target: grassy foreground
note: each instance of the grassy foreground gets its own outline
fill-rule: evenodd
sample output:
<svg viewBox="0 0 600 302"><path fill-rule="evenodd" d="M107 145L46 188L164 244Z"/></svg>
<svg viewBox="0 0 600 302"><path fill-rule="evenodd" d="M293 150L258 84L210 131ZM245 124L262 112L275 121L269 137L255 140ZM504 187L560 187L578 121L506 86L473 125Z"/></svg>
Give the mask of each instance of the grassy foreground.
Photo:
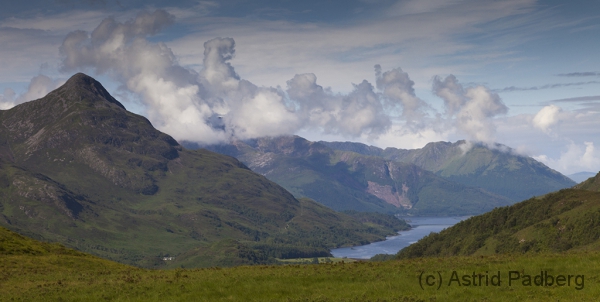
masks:
<svg viewBox="0 0 600 302"><path fill-rule="evenodd" d="M596 301L600 294L599 278L600 274L600 252L571 252L561 254L481 256L438 258L425 258L379 262L362 262L309 265L261 266L245 266L229 268L160 270L150 270L131 267L84 254L5 255L0 257L0 300L7 301L133 301L341 301L563 301ZM542 270L556 279L560 275L584 275L583 280L572 279L570 285L535 286L534 275L539 275ZM474 274L485 274L487 270L489 280L500 271L500 286L485 285L485 278L481 279L484 286L465 285L465 277ZM517 272L521 277L509 286L508 277L510 271ZM526 273L532 276L532 286L522 285ZM437 279L425 279L429 275L442 277L442 286L438 289ZM450 281L454 271L461 281ZM427 286L427 281L434 286Z"/></svg>

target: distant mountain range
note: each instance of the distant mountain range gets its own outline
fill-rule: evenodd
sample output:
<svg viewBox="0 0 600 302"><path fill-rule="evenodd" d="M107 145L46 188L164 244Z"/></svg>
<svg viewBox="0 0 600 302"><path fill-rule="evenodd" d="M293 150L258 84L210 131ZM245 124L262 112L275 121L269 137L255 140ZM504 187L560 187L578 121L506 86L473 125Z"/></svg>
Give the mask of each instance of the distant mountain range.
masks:
<svg viewBox="0 0 600 302"><path fill-rule="evenodd" d="M297 136L281 136L242 141L203 147L212 151L236 157L254 171L281 185L297 197L308 197L338 211L346 210L392 212L413 215L466 215L479 214L500 206L508 205L521 200L575 185L572 180L529 157L519 155L504 145L489 146L461 141L454 143L443 142L431 143L421 149L407 150L392 148L383 149L359 143L347 142L311 142ZM190 148L200 148L192 143L183 143Z"/></svg>
<svg viewBox="0 0 600 302"><path fill-rule="evenodd" d="M209 150L236 157L254 171L264 175L271 180L281 185L298 197L308 197L338 211L348 210L389 212L419 215L457 215L483 213L496 207L513 203L509 199L476 187L472 187L452 181L412 164L386 159L382 157L330 148L328 143L312 142L297 136L283 136L274 138L267 137L246 141L236 141L231 144L208 146Z"/></svg>
<svg viewBox="0 0 600 302"><path fill-rule="evenodd" d="M330 248L345 245L355 245L383 239L405 225L398 219L385 220L387 225L364 223L350 216L335 212L308 199L296 199L282 187L253 172L236 159L204 150L188 151L170 136L155 129L146 118L129 112L95 80L83 74L77 74L70 78L66 83L43 98L0 112L0 225L34 238L57 242L113 260L148 267L209 266L260 263L268 263L275 258L327 255Z"/></svg>
<svg viewBox="0 0 600 302"><path fill-rule="evenodd" d="M407 258L433 256L474 255L487 255L501 253L558 252L570 250L598 250L600 246L600 174L572 188L560 190L541 197L532 198L508 207L503 207L481 215L472 217L438 233L434 233L420 240L416 243L398 252L398 258Z"/></svg>
<svg viewBox="0 0 600 302"><path fill-rule="evenodd" d="M519 155L507 146L496 144L490 147L481 143L474 143L463 141L451 142L432 142L420 149L411 150L392 148L383 149L358 143L344 142L320 142L323 144L337 150L351 151L366 155L375 156L398 162L414 164L421 168L434 173L448 180L469 186L482 188L488 191L505 197L515 202L561 189L574 186L576 182L530 157Z"/></svg>

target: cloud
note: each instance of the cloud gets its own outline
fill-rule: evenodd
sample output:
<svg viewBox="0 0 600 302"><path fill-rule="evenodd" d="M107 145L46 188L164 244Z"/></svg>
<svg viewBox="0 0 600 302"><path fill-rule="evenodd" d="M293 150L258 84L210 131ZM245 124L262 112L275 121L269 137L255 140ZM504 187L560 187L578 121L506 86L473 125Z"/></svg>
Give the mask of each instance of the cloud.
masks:
<svg viewBox="0 0 600 302"><path fill-rule="evenodd" d="M494 141L496 128L493 122L494 116L508 113L508 108L502 101L498 95L485 86L480 86L465 88L459 83L455 76L449 75L443 80L439 77L434 77L433 82L433 92L438 96L444 100L446 118L452 119L454 124L459 130L468 135L470 139L490 143Z"/></svg>
<svg viewBox="0 0 600 302"><path fill-rule="evenodd" d="M347 133L353 136L358 136L364 131L374 138L388 129L391 124L389 117L385 115L381 102L373 90L373 86L364 79L360 84L354 86L354 90L342 99L342 103L340 107L341 112L338 124L341 133Z"/></svg>
<svg viewBox="0 0 600 302"><path fill-rule="evenodd" d="M387 131L391 125L390 117L386 114L382 101L374 91L374 87L366 80L357 85L355 83L353 91L346 95L342 94L333 94L329 89L325 89L316 83L317 77L313 74L299 74L287 82L287 93L289 97L297 106L297 113L304 121L308 127L317 128L327 134L339 134L347 136L356 137L366 134L372 138L376 138Z"/></svg>
<svg viewBox="0 0 600 302"><path fill-rule="evenodd" d="M562 107L554 116L555 109L549 105L532 114L522 114L497 118L496 123L498 128L497 137L498 142L510 142L510 146L516 149L518 153L533 157L565 175L591 169L600 169L600 166L593 166L586 167L587 163L594 163L593 158L600 158L597 147L591 152L589 148L585 160L581 160L586 152L586 142L593 144L595 148L600 144L598 137L598 129L600 129L600 110L570 110ZM547 122L547 135L540 135L540 128L535 126L533 121L540 112L548 114L547 118L538 120ZM544 116L540 113L539 117Z"/></svg>
<svg viewBox="0 0 600 302"><path fill-rule="evenodd" d="M245 96L238 100L240 105L235 107L226 114L227 128L232 131L232 135L238 138L244 139L265 136L275 136L293 133L300 128L301 122L298 116L284 104L282 95L277 91L273 89L258 89L255 93L249 96Z"/></svg>
<svg viewBox="0 0 600 302"><path fill-rule="evenodd" d="M595 84L600 84L600 81L588 81L586 82L564 83L549 84L540 86L522 87L520 87L512 86L497 90L494 91L499 92L504 92L525 91L534 91L538 90L551 89L563 87L576 86L581 86Z"/></svg>
<svg viewBox="0 0 600 302"><path fill-rule="evenodd" d="M99 74L107 74L111 76L127 89L141 96L141 100L145 106L148 117L156 127L180 139L195 140L201 139L207 142L215 142L223 139L223 134L213 129L207 122L214 113L208 104L201 98L204 88L199 82L197 73L179 65L172 51L163 43L150 43L146 37L154 35L174 22L173 16L162 10L157 10L152 13L142 12L134 19L121 23L112 18L105 19L90 33L80 30L72 32L67 35L59 49L62 56L62 71L85 71L90 69Z"/></svg>
<svg viewBox="0 0 600 302"><path fill-rule="evenodd" d="M259 87L239 76L230 62L235 56L235 41L230 38L215 38L204 43L203 69L198 72L179 65L172 51L163 43L150 43L147 38L173 23L173 17L163 10L158 10L152 13L142 12L135 19L122 23L110 18L104 20L90 34L84 31L75 31L68 34L60 47L63 71L70 71L91 69L100 74L109 74L129 90L140 95L150 119L158 128L173 135L179 139L215 143L233 136L242 139L270 135L290 134L303 127L319 128L325 132L353 136L358 136L366 132L373 136L384 133L391 123L384 113L383 106L372 85L365 81L355 86L354 90L347 95L334 95L316 84L316 77L301 75L290 81L290 99L280 89ZM321 89L315 95L305 89ZM311 95L311 100L301 95Z"/></svg>
<svg viewBox="0 0 600 302"><path fill-rule="evenodd" d="M73 28L92 28L105 17L105 12L98 10L76 10L78 9L54 14L37 14L28 18L12 17L2 20L0 26L10 28L26 30L38 30L47 32L62 33L68 33Z"/></svg>
<svg viewBox="0 0 600 302"><path fill-rule="evenodd" d="M409 0L405 1L398 1L391 9L395 14L400 16L405 15L418 14L431 13L450 6L454 6L461 1L439 0Z"/></svg>
<svg viewBox="0 0 600 302"><path fill-rule="evenodd" d="M561 171L566 174L570 174L585 171L600 171L600 152L595 147L593 142L586 141L582 144L577 144L572 142L567 146L567 150L561 154L558 159L552 159L545 155L534 156L533 158L549 166Z"/></svg>
<svg viewBox="0 0 600 302"><path fill-rule="evenodd" d="M574 73L570 73L558 74L558 76L565 77L583 77L596 76L600 76L600 73L596 72L572 72Z"/></svg>
<svg viewBox="0 0 600 302"><path fill-rule="evenodd" d="M563 102L579 102L596 101L600 101L600 95L598 96L592 96L576 97L570 98L558 99L546 102L544 103Z"/></svg>
<svg viewBox="0 0 600 302"><path fill-rule="evenodd" d="M4 110L12 108L15 104L14 105L15 91L9 88L5 88L4 93L0 96L0 110Z"/></svg>
<svg viewBox="0 0 600 302"><path fill-rule="evenodd" d="M466 102L465 96L465 92L462 85L459 84L458 81L454 75L448 75L442 82L440 77L434 77L432 87L433 90L436 95L444 100L445 110L445 114L448 116L452 116L458 113L463 106Z"/></svg>
<svg viewBox="0 0 600 302"><path fill-rule="evenodd" d="M46 62L53 63L56 59L56 51L48 51L55 50L59 45L63 36L53 35L46 31L34 29L22 29L0 26L0 56L0 61L2 61L2 71L0 74L0 82L27 82L31 79L32 75L39 73L40 65Z"/></svg>
<svg viewBox="0 0 600 302"><path fill-rule="evenodd" d="M57 66L60 61L58 49L64 39L65 35L77 29L91 31L104 19L109 15L115 18L131 18L139 10L126 9L118 5L111 5L110 9L97 7L92 8L80 1L73 1L78 5L57 5L56 1L35 1L38 3L17 4L22 7L29 6L32 10L9 9L4 6L6 18L0 18L0 61L2 61L2 71L0 75L0 82L20 83L16 86L21 86L27 83L33 75L38 74L40 65L47 64L50 68L43 72L50 77L61 77ZM16 92L24 87L12 87Z"/></svg>
<svg viewBox="0 0 600 302"><path fill-rule="evenodd" d="M461 154L464 155L474 147L475 145L473 142L469 141L465 141L465 142L459 145L459 149L461 150Z"/></svg>
<svg viewBox="0 0 600 302"><path fill-rule="evenodd" d="M239 84L240 78L229 61L235 56L235 41L231 38L215 38L204 43L204 59L203 61L204 69L202 73L212 90L212 93L223 97L229 91L236 88Z"/></svg>
<svg viewBox="0 0 600 302"><path fill-rule="evenodd" d="M378 91L366 80L354 85L352 91L346 94L336 94L317 84L315 74L299 74L287 82L287 89L260 87L240 77L230 62L236 56L236 42L230 38L214 38L204 43L202 69L198 71L182 67L169 47L163 43L151 43L147 37L154 35L173 22L173 16L161 9L152 13L142 12L134 19L121 23L111 18L104 19L91 33L84 31L75 31L68 34L60 47L63 71L76 71L90 69L99 74L108 74L121 83L123 87L141 96L148 117L157 127L179 139L213 143L233 137L242 139L293 133L301 129L315 129L324 133L353 137L365 136L374 139L390 130L392 113L397 112L410 125L424 122L426 103L415 96L412 82L407 74L400 69L383 72L379 66L376 71Z"/></svg>
<svg viewBox="0 0 600 302"><path fill-rule="evenodd" d="M179 139L210 144L228 140L233 137L240 139L296 133L304 129L311 129L329 135L375 140L392 132L405 137L444 137L455 128L473 140L491 142L494 138L494 116L508 112L500 97L483 86L464 88L454 76L434 79L434 92L444 100L446 111L443 117L415 94L414 83L406 72L399 68L383 71L380 65L375 65L375 86L366 80L353 85L349 93L333 93L331 89L318 84L316 75L312 73L297 74L286 82L286 89L258 86L240 76L231 63L236 56L236 42L231 38L215 38L205 41L201 68L197 71L181 65L172 50L165 43L149 41L149 37L157 34L174 22L174 16L163 10L141 12L133 19L121 23L111 18L104 19L91 33L79 30L68 34L59 49L62 56L62 71L91 70L99 74L107 74L120 83L122 88L139 95L148 117L157 128Z"/></svg>
<svg viewBox="0 0 600 302"><path fill-rule="evenodd" d="M558 123L560 119L559 120L559 115L562 110L561 108L555 105L549 105L542 108L533 118L532 123L535 127L547 133L550 129L550 127Z"/></svg>
<svg viewBox="0 0 600 302"><path fill-rule="evenodd" d="M534 35L549 30L546 26L536 27L541 23L557 24L563 21L556 18L539 19L544 17L525 15L535 6L535 0L490 1L486 0L442 1L422 1L425 13L403 15L402 6L406 1L384 1L378 5L369 8L371 15L361 14L339 23L340 18L329 17L310 22L280 18L266 20L261 18L209 16L205 18L188 18L177 21L188 26L192 32L169 43L175 52L181 56L181 63L187 66L200 66L202 57L198 42L219 36L233 36L239 45L236 68L245 78L255 83L273 86L285 86L285 80L294 74L313 73L319 75L321 86L332 87L334 91L349 93L353 88L352 83L373 77L369 68L376 64L384 62L392 66L400 66L410 74L418 89L426 89L429 81L435 74L444 73L464 74L469 68L517 59L516 53L506 49L531 38L523 33ZM466 38L472 35L480 35L484 32L496 33L493 37L485 37L474 44ZM528 20L515 24L513 16L520 16ZM348 8L355 5L366 6L354 3L347 3ZM378 16L376 21L368 16Z"/></svg>
<svg viewBox="0 0 600 302"><path fill-rule="evenodd" d="M19 104L29 101L41 98L43 97L53 90L59 87L63 82L58 80L54 80L49 77L45 75L38 75L31 79L26 92L18 95L10 88L6 88L3 95L0 95L0 110L4 110L9 109Z"/></svg>
<svg viewBox="0 0 600 302"><path fill-rule="evenodd" d="M416 126L420 128L424 126L422 123L426 115L424 110L428 108L427 104L415 95L414 82L410 80L409 75L400 68L393 69L382 73L380 65L375 65L376 79L377 88L382 91L382 95L386 103L388 111L393 111L398 108L402 110L401 116L406 120L407 126L412 127Z"/></svg>

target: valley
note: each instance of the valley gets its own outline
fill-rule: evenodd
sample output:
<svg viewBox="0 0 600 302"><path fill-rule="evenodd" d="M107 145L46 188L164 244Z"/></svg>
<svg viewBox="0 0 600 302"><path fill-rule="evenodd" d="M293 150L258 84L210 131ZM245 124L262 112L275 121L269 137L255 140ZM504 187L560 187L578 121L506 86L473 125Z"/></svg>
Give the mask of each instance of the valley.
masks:
<svg viewBox="0 0 600 302"><path fill-rule="evenodd" d="M403 301L485 299L489 301L571 299L594 301L600 292L598 280L600 257L600 175L578 183L534 160L515 153L503 145L437 142L416 150L383 149L356 143L312 142L298 136L267 137L208 146L178 141L154 128L146 118L129 112L94 79L80 72L45 97L0 112L0 296L11 300L168 300L243 301L286 300L290 301L367 300ZM553 277L553 284L533 285L524 280L536 275ZM504 281L483 286L481 277ZM436 290L427 283L437 278L439 286ZM573 283L559 281L572 275ZM392 216L405 215L405 221Z"/></svg>
<svg viewBox="0 0 600 302"><path fill-rule="evenodd" d="M120 264L55 245L36 242L0 228L0 297L7 300L96 301L114 300L141 301L324 301L402 301L445 300L530 301L550 300L571 301L595 301L600 293L600 286L596 280L600 274L600 254L596 251L575 251L560 253L523 254L478 256L455 256L444 258L423 258L376 262L341 262L313 265L308 264L298 265L270 266L259 265L222 268L151 270ZM449 281L454 273L461 276L500 274L500 284L494 285L464 285ZM524 276L536 277L541 272L547 272L542 276L580 276L568 284L538 285L524 282ZM445 279L441 288L427 286L421 278L438 273ZM519 278L509 282L510 272L519 272Z"/></svg>
<svg viewBox="0 0 600 302"><path fill-rule="evenodd" d="M387 237L385 241L374 242L367 245L339 248L331 250L332 256L340 258L347 258L368 260L377 255L387 255L391 256L396 254L402 249L414 243L433 232L438 233L444 229L448 228L461 221L469 217L468 216L448 217L445 216L441 217L401 217L411 225L411 229L407 230L399 231L396 235Z"/></svg>

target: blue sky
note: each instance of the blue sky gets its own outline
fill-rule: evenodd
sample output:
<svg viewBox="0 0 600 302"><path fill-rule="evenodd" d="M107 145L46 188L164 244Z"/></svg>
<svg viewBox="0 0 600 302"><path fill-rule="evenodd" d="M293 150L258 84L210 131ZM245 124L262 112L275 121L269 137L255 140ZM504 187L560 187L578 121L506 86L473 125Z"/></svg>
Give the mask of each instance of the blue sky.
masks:
<svg viewBox="0 0 600 302"><path fill-rule="evenodd" d="M469 0L249 1L93 1L56 0L52 1L13 1L1 4L0 21L0 109L38 98L61 84L76 72L84 72L100 80L128 109L147 116L157 128L177 138L209 143L267 135L298 134L311 139L358 141L383 147L418 148L432 141L455 141L461 139L505 144L566 174L600 170L600 57L600 1Z"/></svg>

